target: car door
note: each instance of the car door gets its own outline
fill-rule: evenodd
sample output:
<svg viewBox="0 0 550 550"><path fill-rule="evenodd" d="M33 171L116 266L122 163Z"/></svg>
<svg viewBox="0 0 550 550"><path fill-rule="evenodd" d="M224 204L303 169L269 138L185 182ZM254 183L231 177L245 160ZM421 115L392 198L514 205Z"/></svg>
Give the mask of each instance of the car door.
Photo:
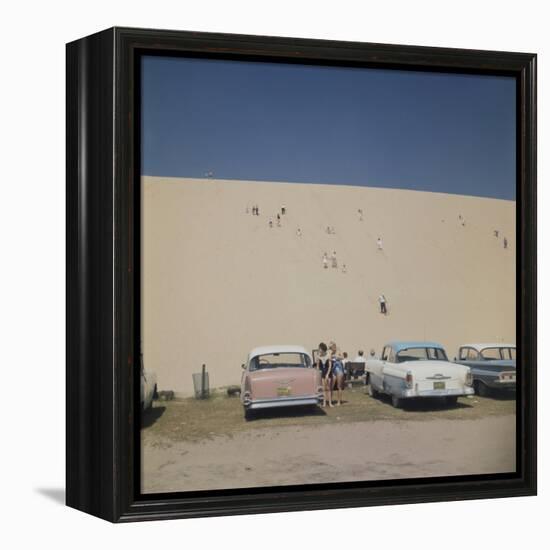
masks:
<svg viewBox="0 0 550 550"><path fill-rule="evenodd" d="M370 383L376 388L383 389L383 368L389 354L390 346L385 346L382 351L380 359L372 359L367 361L367 367L369 374Z"/></svg>

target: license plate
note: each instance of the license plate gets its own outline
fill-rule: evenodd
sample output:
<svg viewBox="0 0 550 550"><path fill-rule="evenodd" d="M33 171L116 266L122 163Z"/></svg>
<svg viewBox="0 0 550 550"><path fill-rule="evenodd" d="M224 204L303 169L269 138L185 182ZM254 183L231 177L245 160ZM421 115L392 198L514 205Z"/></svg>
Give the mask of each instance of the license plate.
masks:
<svg viewBox="0 0 550 550"><path fill-rule="evenodd" d="M445 388L445 382L439 381L438 382L434 382L434 390L444 390Z"/></svg>
<svg viewBox="0 0 550 550"><path fill-rule="evenodd" d="M289 396L291 392L289 387L281 387L277 388L277 393L279 397L284 396Z"/></svg>

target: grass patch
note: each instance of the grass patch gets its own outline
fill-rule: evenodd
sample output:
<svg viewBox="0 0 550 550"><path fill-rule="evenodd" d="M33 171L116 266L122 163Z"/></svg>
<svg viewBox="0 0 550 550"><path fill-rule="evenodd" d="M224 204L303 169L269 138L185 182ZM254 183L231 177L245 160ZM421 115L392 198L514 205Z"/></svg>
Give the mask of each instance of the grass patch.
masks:
<svg viewBox="0 0 550 550"><path fill-rule="evenodd" d="M242 406L238 397L229 397L221 393L214 393L210 399L198 400L191 398L155 403L153 409L144 415L142 433L143 440L153 445L168 445L172 442L185 441L198 441L224 435L228 436L243 431L272 427L295 426L311 426L334 423L367 422L383 420L398 422L414 420L425 421L437 419L462 420L473 420L488 416L499 415L513 415L516 411L516 402L514 396L460 398L456 407L448 407L435 401L426 399L412 402L404 409L394 409L387 399L374 399L366 395L364 386L358 386L344 392L344 401L343 406L323 409L319 407L303 408L288 408L259 411L257 417L251 421L245 421Z"/></svg>

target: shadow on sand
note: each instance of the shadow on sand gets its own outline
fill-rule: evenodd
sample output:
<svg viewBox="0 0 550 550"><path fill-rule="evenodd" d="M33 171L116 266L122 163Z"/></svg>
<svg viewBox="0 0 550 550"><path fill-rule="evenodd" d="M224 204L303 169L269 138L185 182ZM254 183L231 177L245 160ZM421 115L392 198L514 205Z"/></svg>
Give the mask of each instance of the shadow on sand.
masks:
<svg viewBox="0 0 550 550"><path fill-rule="evenodd" d="M147 410L142 413L141 422L142 429L150 427L165 413L166 407L164 406L156 406Z"/></svg>
<svg viewBox="0 0 550 550"><path fill-rule="evenodd" d="M468 403L458 402L455 404L450 404L443 398L410 398L403 400L401 407L400 408L406 411L415 412L431 412L445 410L451 410L470 409L473 405ZM391 403L391 396L383 395L378 398L379 400L392 406Z"/></svg>
<svg viewBox="0 0 550 550"><path fill-rule="evenodd" d="M317 416L326 416L326 412L321 408L315 405L315 406L270 408L266 409L255 410L253 415L250 419L251 421L263 419L278 418L295 418Z"/></svg>
<svg viewBox="0 0 550 550"><path fill-rule="evenodd" d="M516 399L516 391L506 390L496 390L492 390L486 397L501 401L511 401Z"/></svg>

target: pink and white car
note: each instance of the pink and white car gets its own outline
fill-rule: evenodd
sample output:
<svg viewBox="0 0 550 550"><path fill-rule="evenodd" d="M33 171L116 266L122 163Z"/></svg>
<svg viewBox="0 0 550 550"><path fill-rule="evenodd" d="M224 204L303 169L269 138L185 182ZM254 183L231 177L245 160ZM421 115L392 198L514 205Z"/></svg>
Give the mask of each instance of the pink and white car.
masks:
<svg viewBox="0 0 550 550"><path fill-rule="evenodd" d="M244 408L245 419L250 419L256 410L270 408L294 406L317 406L322 400L322 390L320 372L313 365L311 356L304 347L293 345L277 345L254 348L249 354L246 363L241 366L244 370L241 381L241 401Z"/></svg>

